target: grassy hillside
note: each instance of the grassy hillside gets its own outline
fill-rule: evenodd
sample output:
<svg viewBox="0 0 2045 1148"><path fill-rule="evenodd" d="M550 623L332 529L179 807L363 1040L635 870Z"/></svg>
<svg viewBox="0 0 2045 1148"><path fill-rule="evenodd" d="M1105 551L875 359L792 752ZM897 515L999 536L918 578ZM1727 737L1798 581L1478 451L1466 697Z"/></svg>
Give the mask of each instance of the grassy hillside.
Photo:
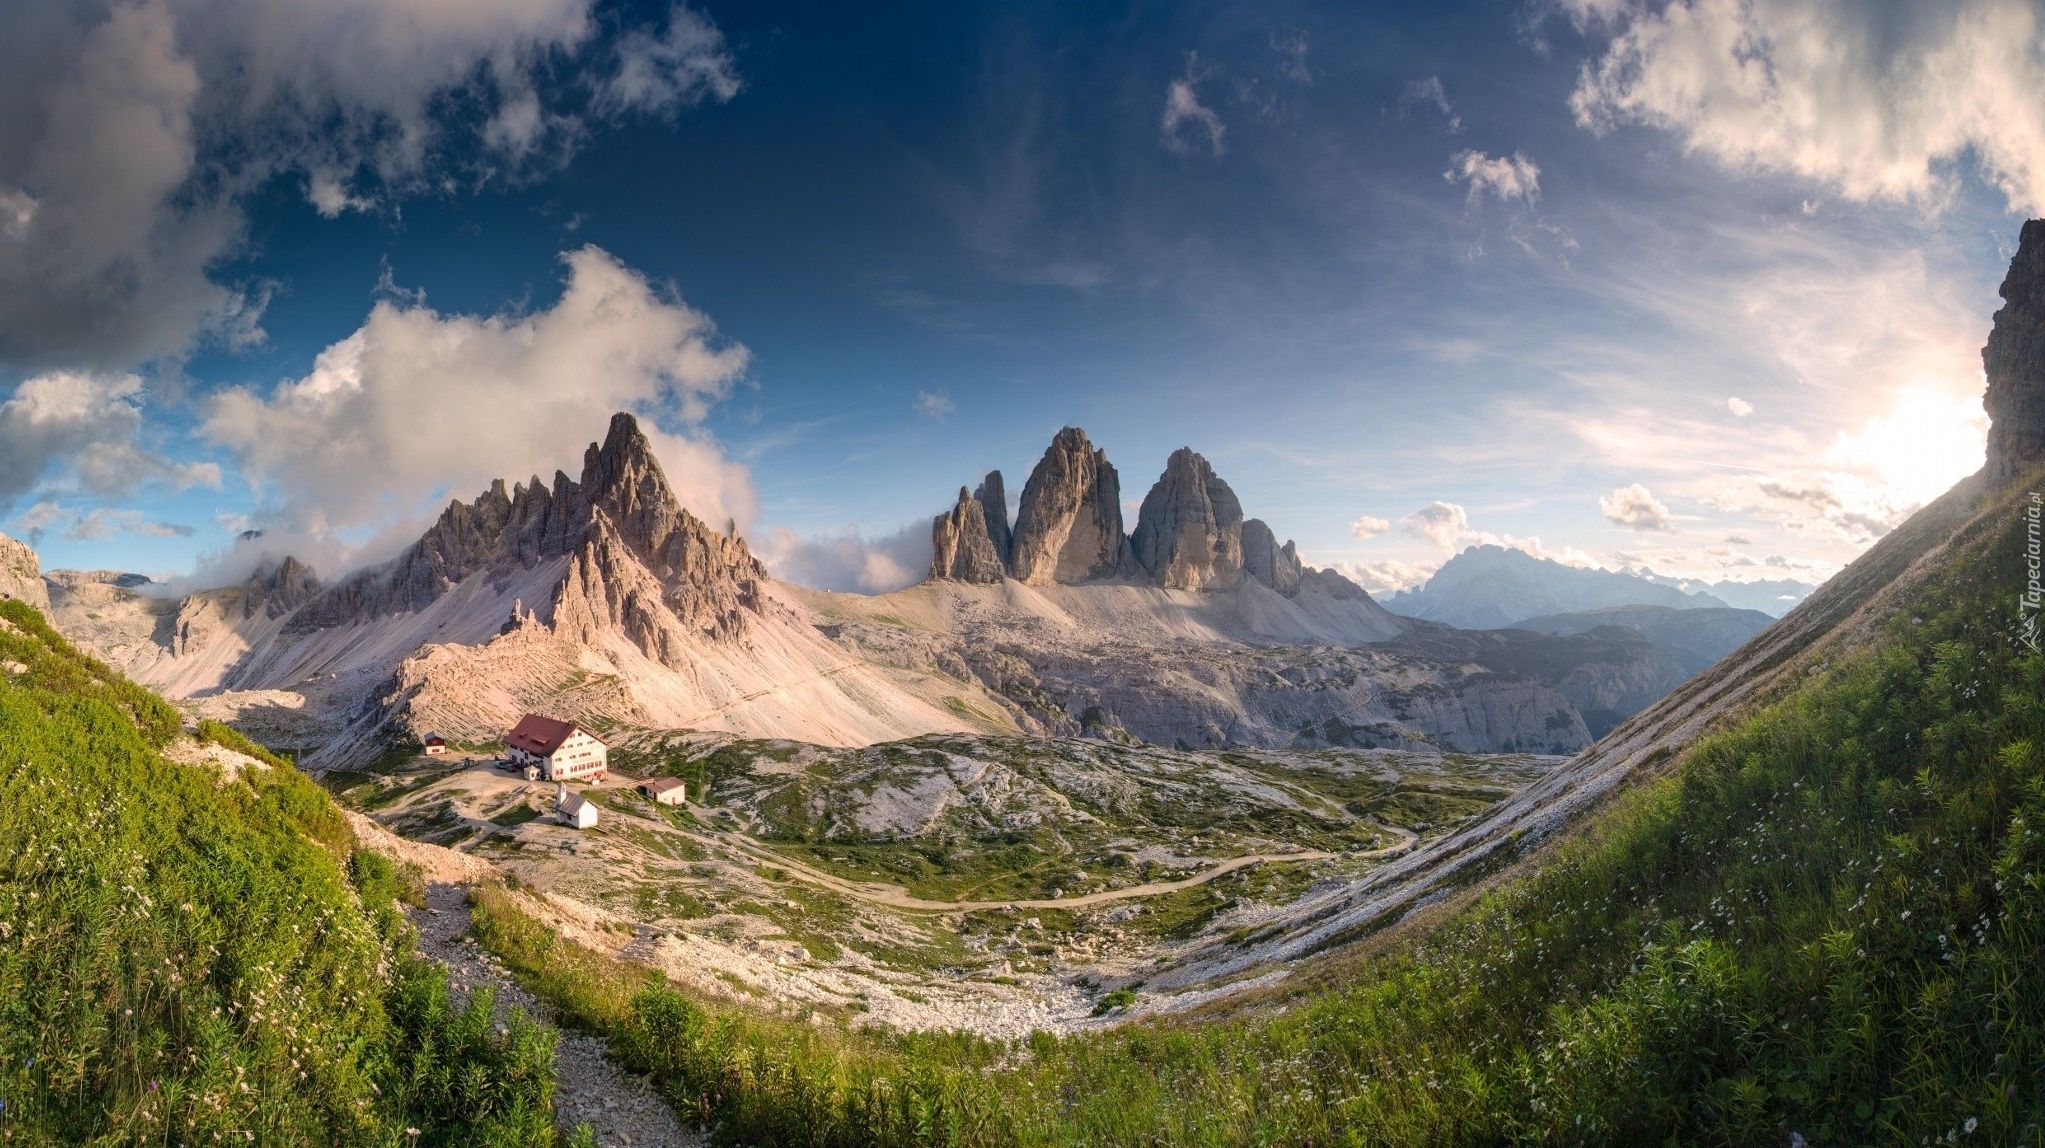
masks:
<svg viewBox="0 0 2045 1148"><path fill-rule="evenodd" d="M217 770L170 763L161 753L181 732L181 716L163 701L71 648L25 603L0 600L0 1062L0 1143L171 1144L229 1142L367 1145L552 1144L553 1033L519 1018L499 1031L485 998L454 1009L442 970L416 958L395 900L401 877L381 858L355 850L347 822L319 788L233 731L209 724L204 735L271 763L224 779Z"/></svg>
<svg viewBox="0 0 2045 1148"><path fill-rule="evenodd" d="M2015 495L1961 531L1935 571L1846 640L1823 646L1800 679L1684 753L1669 771L1610 802L1580 833L1411 938L1321 966L1314 988L1271 1008L1217 1020L1136 1023L1110 1032L1015 1045L848 1031L690 1001L639 972L568 948L495 892L480 907L486 939L536 986L596 1027L724 1144L897 1145L1929 1144L2045 1144L2045 661L2018 639L2025 500Z"/></svg>

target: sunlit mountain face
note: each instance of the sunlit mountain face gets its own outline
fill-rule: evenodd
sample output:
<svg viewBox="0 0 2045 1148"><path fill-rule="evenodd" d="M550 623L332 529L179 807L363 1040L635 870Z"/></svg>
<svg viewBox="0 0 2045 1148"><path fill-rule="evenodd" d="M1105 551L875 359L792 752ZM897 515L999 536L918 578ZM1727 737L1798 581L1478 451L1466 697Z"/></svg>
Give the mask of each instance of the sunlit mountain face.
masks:
<svg viewBox="0 0 2045 1148"><path fill-rule="evenodd" d="M46 568L135 570L189 588L243 581L266 554L295 554L329 577L391 557L446 505L509 473L573 474L615 410L636 412L680 499L707 523L735 525L778 578L828 589L886 592L924 577L932 517L994 466L1020 476L1060 426L1083 426L1115 459L1157 460L1192 446L1303 556L1381 595L1415 587L1472 545L1703 586L1818 583L1983 460L1981 348L2021 219L2045 208L2045 26L2035 5L2006 0L1941 5L1772 3L1335 4L766 6L537 0L518 5L209 3L13 5L0 18L0 530L35 543ZM1157 475L1131 470L1125 517Z"/></svg>

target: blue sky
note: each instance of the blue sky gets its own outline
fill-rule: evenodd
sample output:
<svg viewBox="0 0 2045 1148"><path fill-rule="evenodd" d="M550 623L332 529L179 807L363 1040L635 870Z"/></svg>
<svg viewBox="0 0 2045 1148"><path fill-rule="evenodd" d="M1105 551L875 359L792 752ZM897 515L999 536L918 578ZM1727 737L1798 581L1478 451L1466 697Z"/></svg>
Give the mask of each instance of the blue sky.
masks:
<svg viewBox="0 0 2045 1148"><path fill-rule="evenodd" d="M930 517L991 466L1016 489L1059 426L1081 424L1118 464L1131 510L1176 446L1197 448L1280 535L1381 589L1412 581L1470 542L1503 541L1568 561L1738 579L1824 576L1980 460L1979 351L2020 219L2045 207L2045 63L2037 5L1585 0L1458 4L629 5L550 0L493 6L390 0L77 3L0 14L0 527L35 540L47 564L229 577L235 533L255 525L326 572L391 554L446 498L576 461L616 406L642 412L686 500L708 518L736 517L779 573L834 588L886 589L918 575Z"/></svg>

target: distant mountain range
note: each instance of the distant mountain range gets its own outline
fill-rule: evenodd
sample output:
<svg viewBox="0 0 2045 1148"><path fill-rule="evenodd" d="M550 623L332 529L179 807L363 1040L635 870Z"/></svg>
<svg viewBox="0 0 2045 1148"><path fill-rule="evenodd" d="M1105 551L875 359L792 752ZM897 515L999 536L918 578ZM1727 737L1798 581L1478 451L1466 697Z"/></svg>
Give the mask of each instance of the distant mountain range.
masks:
<svg viewBox="0 0 2045 1148"><path fill-rule="evenodd" d="M1618 571L1573 567L1498 545L1473 546L1449 560L1424 586L1388 596L1382 604L1395 613L1471 629L1505 628L1527 619L1621 606L1648 605L1680 609L1741 608L1778 617L1816 588L1809 584L1785 580L1745 583L1674 579L1648 570Z"/></svg>

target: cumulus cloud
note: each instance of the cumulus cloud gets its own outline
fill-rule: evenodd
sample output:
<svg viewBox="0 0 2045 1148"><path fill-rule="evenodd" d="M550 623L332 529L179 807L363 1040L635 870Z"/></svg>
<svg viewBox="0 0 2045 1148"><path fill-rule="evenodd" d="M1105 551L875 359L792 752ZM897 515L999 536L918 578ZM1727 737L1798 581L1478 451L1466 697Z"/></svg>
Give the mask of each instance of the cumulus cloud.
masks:
<svg viewBox="0 0 2045 1148"><path fill-rule="evenodd" d="M830 536L806 538L784 527L776 527L752 547L776 578L824 590L883 594L921 581L926 577L932 558L931 528L921 521L879 538L866 538L856 529Z"/></svg>
<svg viewBox="0 0 2045 1148"><path fill-rule="evenodd" d="M175 464L143 448L137 440L143 424L140 378L132 374L53 371L26 379L0 408L0 511L68 465L67 482L91 494L119 495L153 480L182 488L199 485L218 487L222 478L217 463Z"/></svg>
<svg viewBox="0 0 2045 1148"><path fill-rule="evenodd" d="M1160 123L1161 145L1177 154L1188 155L1203 151L1217 158L1224 154L1225 126L1216 111L1200 102L1197 86L1203 77L1196 53L1188 53L1186 74L1169 82Z"/></svg>
<svg viewBox="0 0 2045 1148"><path fill-rule="evenodd" d="M1743 418L1753 413L1755 408L1752 404L1738 397L1734 396L1727 399L1726 405L1728 410L1736 417Z"/></svg>
<svg viewBox="0 0 2045 1148"><path fill-rule="evenodd" d="M1495 545L1521 550L1536 557L1551 557L1576 565L1588 559L1573 551L1553 555L1545 551L1538 537L1520 537L1480 530L1474 527L1465 508L1457 503L1436 501L1401 518L1398 523L1409 536L1429 543L1450 554L1472 545Z"/></svg>
<svg viewBox="0 0 2045 1148"><path fill-rule="evenodd" d="M372 206L379 197L447 184L436 157L477 178L514 169L549 137L574 138L576 115L543 107L538 92L553 67L608 41L591 14L592 0L524 0L511 4L417 3L412 0L340 0L311 4L256 0L179 4L158 0L0 5L0 363L31 369L46 366L121 368L186 351L197 337L244 341L259 335L259 295L209 276L209 268L237 250L244 233L241 199L279 174L298 173L308 202L325 217ZM596 111L659 110L697 98L729 98L736 81L713 28L679 8L660 37L628 29L617 34L619 66L591 103Z"/></svg>
<svg viewBox="0 0 2045 1148"><path fill-rule="evenodd" d="M940 422L956 412L956 406L945 392L919 390L913 408L922 416Z"/></svg>
<svg viewBox="0 0 2045 1148"><path fill-rule="evenodd" d="M1643 485L1637 482L1624 487L1617 488L1599 499L1599 508L1610 521L1617 525L1640 531L1667 531L1673 529L1670 511Z"/></svg>
<svg viewBox="0 0 2045 1148"><path fill-rule="evenodd" d="M1446 550L1454 550L1464 538L1473 533L1466 510L1458 504L1436 501L1402 518L1401 522L1410 535Z"/></svg>
<svg viewBox="0 0 2045 1148"><path fill-rule="evenodd" d="M1518 151L1509 157L1492 157L1476 150L1465 150L1452 157L1450 166L1442 175L1450 183L1466 183L1469 188L1469 200L1474 206L1488 192L1503 202L1516 199L1529 205L1539 198L1539 167Z"/></svg>
<svg viewBox="0 0 2045 1148"><path fill-rule="evenodd" d="M264 527L316 537L389 528L402 534L433 499L471 496L496 477L519 478L531 467L547 479L556 466L579 475L582 451L617 409L667 417L685 428L677 435L646 428L682 503L713 525L750 522L758 508L747 470L725 458L699 427L709 408L742 374L749 359L745 347L720 341L710 318L660 290L604 251L587 246L562 257L569 271L561 298L546 310L485 316L439 314L416 297L380 300L359 330L321 352L307 376L281 383L267 394L233 388L210 398L201 434L234 453L246 478L265 496Z"/></svg>
<svg viewBox="0 0 2045 1148"><path fill-rule="evenodd" d="M1367 540L1388 532L1392 527L1392 523L1385 519L1366 515L1362 515L1348 524L1351 535L1360 540Z"/></svg>
<svg viewBox="0 0 2045 1148"><path fill-rule="evenodd" d="M1688 148L1735 169L1784 172L1827 185L1849 199L1939 203L1951 187L1953 164L1970 156L2015 210L2045 211L2045 54L2038 6L2025 0L1960 0L1951 4L1867 3L1854 0L1681 0L1656 8L1570 0L1575 16L1605 26L1613 36L1597 60L1585 65L1570 101L1579 121L1595 131L1631 121L1674 132Z"/></svg>

